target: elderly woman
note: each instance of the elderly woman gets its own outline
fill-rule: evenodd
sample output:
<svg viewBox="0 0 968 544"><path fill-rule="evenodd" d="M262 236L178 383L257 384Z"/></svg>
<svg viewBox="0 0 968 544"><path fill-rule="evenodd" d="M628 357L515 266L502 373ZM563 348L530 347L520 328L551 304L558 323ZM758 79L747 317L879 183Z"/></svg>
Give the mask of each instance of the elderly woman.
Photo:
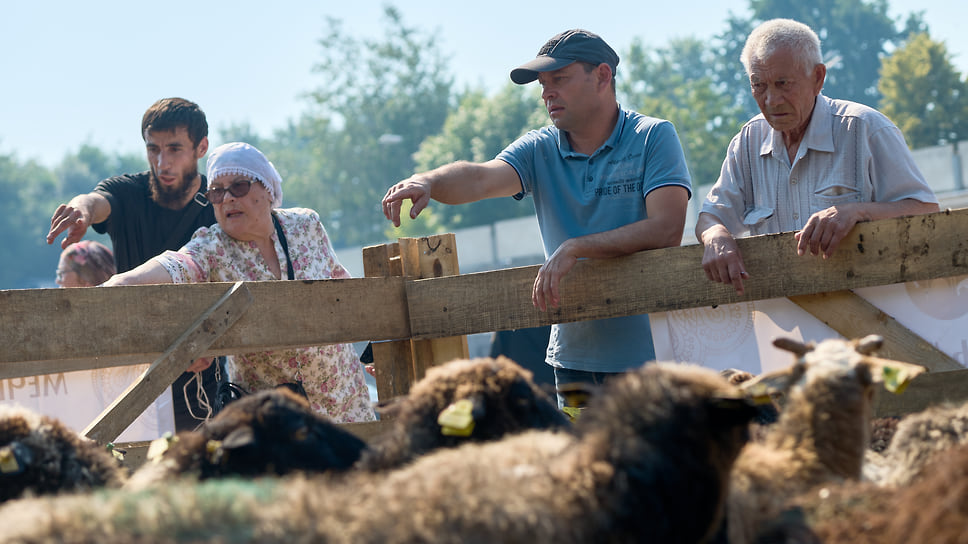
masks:
<svg viewBox="0 0 968 544"><path fill-rule="evenodd" d="M112 251L102 244L91 240L82 240L69 246L61 252L56 273L56 283L61 287L80 287L97 286L111 277L116 271Z"/></svg>
<svg viewBox="0 0 968 544"><path fill-rule="evenodd" d="M274 167L259 150L248 144L236 142L223 145L210 152L207 164L208 189L206 196L213 206L218 225L198 229L188 243L176 252L167 251L131 271L114 276L103 285L276 280L287 278L310 280L351 277L338 260L316 211L300 208L282 209L281 178ZM375 419L364 377L364 370L351 343L252 353L230 357L227 363L229 380L251 392L293 382L302 385L314 410L340 422L370 421Z"/></svg>

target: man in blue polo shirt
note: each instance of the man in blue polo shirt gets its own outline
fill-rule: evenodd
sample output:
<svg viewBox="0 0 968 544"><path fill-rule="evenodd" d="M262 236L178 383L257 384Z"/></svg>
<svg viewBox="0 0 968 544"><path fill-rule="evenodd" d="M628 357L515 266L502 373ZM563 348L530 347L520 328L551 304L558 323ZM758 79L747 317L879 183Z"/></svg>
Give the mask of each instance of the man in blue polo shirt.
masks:
<svg viewBox="0 0 968 544"><path fill-rule="evenodd" d="M536 58L511 72L511 80L520 85L537 80L542 88L542 97L553 125L528 133L511 144L494 159L484 163L456 162L406 179L389 188L382 202L385 216L399 227L401 203L408 199L412 201L411 218L415 218L432 199L447 204L459 204L497 197L533 197L546 258L534 282L532 302L541 311L560 306L559 283L579 259L616 257L648 249L680 245L691 190L689 174L675 129L669 122L622 109L616 100L614 76L619 57L600 36L578 28L554 36L540 49ZM636 367L655 358L647 314L553 325L545 362L553 366L557 385L578 382L600 383L610 375Z"/></svg>

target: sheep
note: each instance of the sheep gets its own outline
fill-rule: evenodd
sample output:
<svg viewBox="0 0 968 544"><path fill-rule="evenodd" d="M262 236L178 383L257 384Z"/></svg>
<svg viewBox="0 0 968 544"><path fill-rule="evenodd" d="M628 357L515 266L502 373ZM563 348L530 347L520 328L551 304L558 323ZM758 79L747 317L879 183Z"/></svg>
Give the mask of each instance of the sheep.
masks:
<svg viewBox="0 0 968 544"><path fill-rule="evenodd" d="M388 430L370 440L370 446L363 454L357 468L372 471L395 468L435 449L455 447L466 443L492 440L529 429L551 429L569 426L569 421L550 396L534 383L530 372L504 356L493 358L460 359L429 369L425 377L415 384L407 395L393 399L378 410L382 418L390 421Z"/></svg>
<svg viewBox="0 0 968 544"><path fill-rule="evenodd" d="M968 443L968 404L955 405L945 404L930 407L921 412L908 415L898 422L896 430L889 446L884 450L882 460L872 455L870 471L865 468L865 474L873 481L886 486L904 486L916 479L926 464L938 453L956 445Z"/></svg>
<svg viewBox="0 0 968 544"><path fill-rule="evenodd" d="M784 391L785 402L778 421L770 427L762 442L750 442L738 458L733 470L727 508L726 531L730 544L751 543L765 523L778 517L788 500L820 484L860 478L863 460L868 448L874 384L902 385L925 369L920 366L877 358L871 354L881 346L883 339L873 335L858 340L828 339L815 346L781 338L773 344L792 352L797 356L796 364L784 371L762 376L741 385L746 390L759 397L775 385Z"/></svg>
<svg viewBox="0 0 968 544"><path fill-rule="evenodd" d="M764 401L757 404L758 413L753 422L754 426L752 430L753 440L759 440L765 432L766 426L770 425L776 422L779 416L780 405L777 398L779 394L775 393L769 397L769 402ZM730 383L738 386L755 378L751 372L730 368L719 372Z"/></svg>
<svg viewBox="0 0 968 544"><path fill-rule="evenodd" d="M853 481L824 486L810 491L790 502L793 507L803 512L804 526L808 527L826 544L876 544L939 543L966 542L965 525L968 515L968 445L957 445L936 455L923 468L920 478L902 487L887 487L864 481Z"/></svg>
<svg viewBox="0 0 968 544"><path fill-rule="evenodd" d="M2 404L0 408L0 502L32 495L42 495L89 490L105 487L120 487L127 478L127 473L117 458L104 447L78 434L56 419L15 404Z"/></svg>
<svg viewBox="0 0 968 544"><path fill-rule="evenodd" d="M152 443L150 460L131 476L125 487L134 490L165 482L176 476L192 476L202 479L232 475L249 476L268 474L284 474L295 471L341 471L349 469L359 458L366 445L362 440L311 409L306 399L284 386L249 394L229 404L213 419L204 423L198 430L182 432L172 438L164 437Z"/></svg>
<svg viewBox="0 0 968 544"><path fill-rule="evenodd" d="M691 365L653 363L612 380L591 402L572 430L531 430L495 441L437 450L391 472L354 472L342 475L299 475L278 479L204 481L192 487L180 482L143 493L102 493L88 500L37 500L0 509L0 517L12 520L0 542L35 542L65 539L75 542L181 541L336 542L438 542L447 543L504 542L551 543L624 542L704 542L719 520L731 466L746 440L748 423L756 412L750 402L714 371Z"/></svg>

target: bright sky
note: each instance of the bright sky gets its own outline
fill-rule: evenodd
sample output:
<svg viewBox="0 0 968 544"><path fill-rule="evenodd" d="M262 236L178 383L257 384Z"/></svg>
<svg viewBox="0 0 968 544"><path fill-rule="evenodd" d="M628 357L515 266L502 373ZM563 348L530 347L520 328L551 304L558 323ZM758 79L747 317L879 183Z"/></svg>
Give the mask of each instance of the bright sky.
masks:
<svg viewBox="0 0 968 544"><path fill-rule="evenodd" d="M34 159L51 166L85 142L122 152L144 152L139 132L142 112L159 97L181 96L199 103L209 118L213 145L218 145L218 128L248 121L259 135L267 136L310 107L302 95L318 86L319 75L312 73L327 15L343 20L348 34L377 38L382 28L382 0L259 0L171 0L153 3L124 0L61 2L38 0L5 4L0 29L0 153L15 153L19 160ZM397 0L406 25L439 32L439 46L450 58L457 85L482 85L492 91L507 82L510 69L532 58L546 39L563 30L580 26L602 35L621 55L636 36L649 46L664 46L670 38L690 36L709 38L723 30L728 12L746 15L747 1L694 0L681 2L630 0L560 0L551 3L514 0L491 0L487 2L456 2L452 0ZM889 0L893 17L924 9L933 38L945 42L959 71L968 74L968 34L958 28L968 19L968 3L963 0Z"/></svg>

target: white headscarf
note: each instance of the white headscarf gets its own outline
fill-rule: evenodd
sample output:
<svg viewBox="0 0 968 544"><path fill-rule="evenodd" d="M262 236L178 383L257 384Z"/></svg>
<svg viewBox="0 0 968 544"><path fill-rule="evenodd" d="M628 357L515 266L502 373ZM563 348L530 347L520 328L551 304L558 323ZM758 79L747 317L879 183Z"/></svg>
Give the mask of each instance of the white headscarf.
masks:
<svg viewBox="0 0 968 544"><path fill-rule="evenodd" d="M209 182L223 175L244 175L252 178L260 182L264 185L272 199L272 209L281 208L282 201L281 177L271 162L256 148L246 143L240 142L234 142L221 145L210 152L207 161L207 171L206 175Z"/></svg>

